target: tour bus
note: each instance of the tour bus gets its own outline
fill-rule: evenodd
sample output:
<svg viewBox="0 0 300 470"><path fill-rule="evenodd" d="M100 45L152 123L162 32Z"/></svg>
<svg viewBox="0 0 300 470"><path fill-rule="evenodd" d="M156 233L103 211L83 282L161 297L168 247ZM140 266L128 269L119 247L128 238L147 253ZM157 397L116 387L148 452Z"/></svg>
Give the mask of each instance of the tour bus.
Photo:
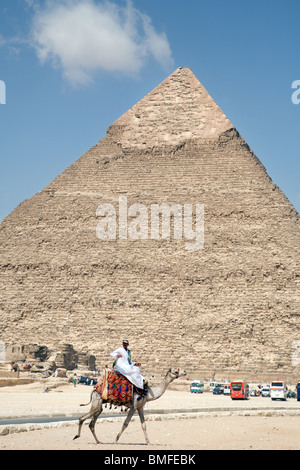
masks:
<svg viewBox="0 0 300 470"><path fill-rule="evenodd" d="M271 383L270 390L270 395L272 400L276 400L278 399L286 401L287 397L287 389L283 381L274 381Z"/></svg>
<svg viewBox="0 0 300 470"><path fill-rule="evenodd" d="M249 386L245 380L235 380L237 381L232 381L230 384L230 393L231 399L248 399L249 395Z"/></svg>
<svg viewBox="0 0 300 470"><path fill-rule="evenodd" d="M199 380L196 380L192 382L190 386L190 392L193 393L203 393L204 389L204 384L203 382Z"/></svg>

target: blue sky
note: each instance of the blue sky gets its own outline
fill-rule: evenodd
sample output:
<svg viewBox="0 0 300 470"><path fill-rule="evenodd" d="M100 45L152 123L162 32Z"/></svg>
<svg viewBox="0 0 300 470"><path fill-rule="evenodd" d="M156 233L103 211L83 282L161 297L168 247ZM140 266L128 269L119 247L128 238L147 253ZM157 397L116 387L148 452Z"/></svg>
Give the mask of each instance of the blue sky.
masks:
<svg viewBox="0 0 300 470"><path fill-rule="evenodd" d="M272 179L283 191L299 212L300 207L299 164L300 104L292 103L292 94L296 103L300 100L300 86L293 90L292 83L300 79L299 45L300 41L300 0L254 0L250 2L235 0L115 0L108 2L97 0L0 0L0 85L5 83L5 97L0 89L0 119L0 220L7 216L18 204L42 189L82 154L104 137L110 124L148 93L178 67L185 66L190 68L238 130L261 161Z"/></svg>

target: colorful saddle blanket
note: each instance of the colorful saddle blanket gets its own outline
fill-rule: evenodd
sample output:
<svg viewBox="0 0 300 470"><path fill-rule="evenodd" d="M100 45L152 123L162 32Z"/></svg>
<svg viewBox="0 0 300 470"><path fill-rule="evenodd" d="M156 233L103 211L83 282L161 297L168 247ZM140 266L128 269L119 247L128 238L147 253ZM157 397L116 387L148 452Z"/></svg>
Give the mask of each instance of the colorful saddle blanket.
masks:
<svg viewBox="0 0 300 470"><path fill-rule="evenodd" d="M115 371L107 369L103 377L101 378L96 386L96 391L100 394L102 399L113 403L117 405L127 404L131 401L133 393L133 385L126 377L119 373Z"/></svg>

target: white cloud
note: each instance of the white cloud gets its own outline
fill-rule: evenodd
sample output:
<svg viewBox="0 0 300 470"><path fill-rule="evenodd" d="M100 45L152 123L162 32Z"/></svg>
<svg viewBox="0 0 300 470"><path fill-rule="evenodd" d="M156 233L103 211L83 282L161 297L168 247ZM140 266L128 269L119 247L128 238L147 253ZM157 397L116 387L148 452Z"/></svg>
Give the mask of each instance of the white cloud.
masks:
<svg viewBox="0 0 300 470"><path fill-rule="evenodd" d="M138 73L146 62L147 58L151 55L162 67L169 67L172 63L171 49L165 34L156 32L150 18L133 7L129 0L124 8L107 1L99 3L94 0L52 0L47 2L45 7L36 9L34 14L31 33L31 41L41 62L49 62L54 66L62 69L64 77L74 84L84 84L90 82L94 72L99 69L110 71L117 71L131 75Z"/></svg>

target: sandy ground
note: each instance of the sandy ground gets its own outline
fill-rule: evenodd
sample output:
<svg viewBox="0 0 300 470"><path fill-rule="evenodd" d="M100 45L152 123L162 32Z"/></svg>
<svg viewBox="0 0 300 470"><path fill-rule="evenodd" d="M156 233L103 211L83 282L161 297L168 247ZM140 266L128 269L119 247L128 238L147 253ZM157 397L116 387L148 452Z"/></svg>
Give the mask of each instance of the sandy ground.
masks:
<svg viewBox="0 0 300 470"><path fill-rule="evenodd" d="M120 411L105 409L103 413L105 418L99 418L96 425L96 432L99 439L103 444L96 444L87 424L83 426L80 439L73 440L78 428L78 422L59 422L54 424L24 425L0 425L0 450L16 450L20 449L39 450L100 450L116 452L141 450L169 451L174 450L256 450L260 449L271 450L300 450L300 402L292 398L284 402L272 402L270 398L252 397L246 401L232 401L230 397L208 393L198 395L185 391L167 390L162 397L146 406L146 420L148 434L151 444L146 447L143 433L138 416L134 417L122 435L118 444L114 444L115 437L120 430L125 417L111 416ZM79 416L89 409L78 405L88 402L92 388L84 385L65 385L44 393L44 384L32 384L24 386L6 387L0 388L0 419L36 416ZM170 412L162 414L161 410Z"/></svg>

